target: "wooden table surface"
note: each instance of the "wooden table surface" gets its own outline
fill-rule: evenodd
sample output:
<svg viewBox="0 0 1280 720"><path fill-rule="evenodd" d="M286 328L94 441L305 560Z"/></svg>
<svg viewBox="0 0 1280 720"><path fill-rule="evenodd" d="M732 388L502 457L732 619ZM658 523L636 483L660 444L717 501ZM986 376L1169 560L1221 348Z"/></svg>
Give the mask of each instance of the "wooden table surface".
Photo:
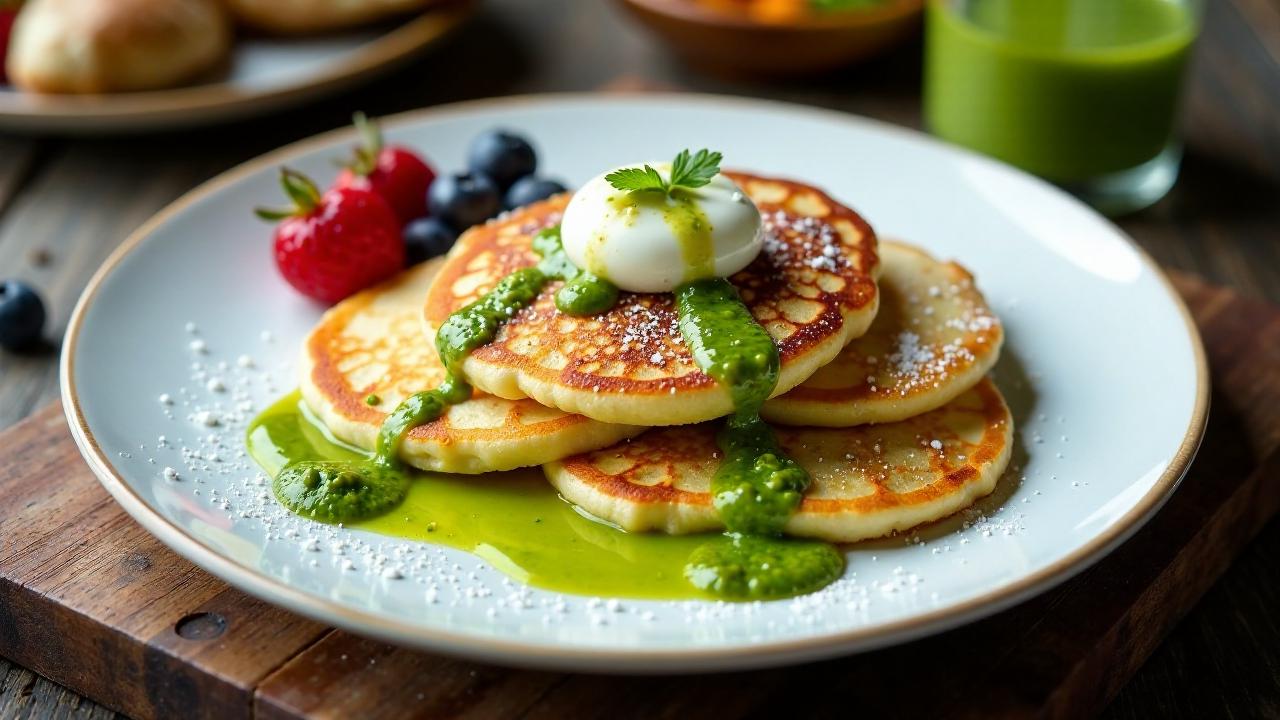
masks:
<svg viewBox="0 0 1280 720"><path fill-rule="evenodd" d="M48 347L19 357L0 353L0 429L57 399L57 339L86 280L111 249L157 209L199 182L232 165L284 143L345 123L355 108L376 115L461 99L532 92L663 87L773 98L840 109L912 127L920 126L920 45L915 43L869 64L816 79L767 83L712 77L683 66L603 0L488 0L474 22L432 53L391 76L359 90L274 117L217 128L136 138L64 139L0 135L0 276L25 279L40 288L52 312ZM1280 302L1280 3L1275 0L1207 0L1207 17L1185 101L1187 150L1182 176L1171 195L1151 209L1118 222L1163 265L1193 272L1247 294ZM1113 718L1280 717L1280 523L1273 522L1160 648L1106 712ZM0 718L110 718L115 714L0 658Z"/></svg>

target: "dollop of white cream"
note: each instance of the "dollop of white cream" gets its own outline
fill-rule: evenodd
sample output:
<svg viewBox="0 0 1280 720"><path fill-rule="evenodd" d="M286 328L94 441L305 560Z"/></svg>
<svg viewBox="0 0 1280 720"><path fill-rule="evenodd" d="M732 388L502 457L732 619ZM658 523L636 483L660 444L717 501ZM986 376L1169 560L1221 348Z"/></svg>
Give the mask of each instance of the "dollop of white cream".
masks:
<svg viewBox="0 0 1280 720"><path fill-rule="evenodd" d="M574 194L566 209L561 222L561 237L565 252L578 267L605 278L623 290L648 293L671 292L684 282L711 277L728 277L748 266L757 256L763 247L764 231L760 213L752 201L728 178L718 173L707 185L691 190L679 189L671 198L656 192L629 193L613 187L605 178L611 170L590 180ZM668 179L670 164L649 163Z"/></svg>

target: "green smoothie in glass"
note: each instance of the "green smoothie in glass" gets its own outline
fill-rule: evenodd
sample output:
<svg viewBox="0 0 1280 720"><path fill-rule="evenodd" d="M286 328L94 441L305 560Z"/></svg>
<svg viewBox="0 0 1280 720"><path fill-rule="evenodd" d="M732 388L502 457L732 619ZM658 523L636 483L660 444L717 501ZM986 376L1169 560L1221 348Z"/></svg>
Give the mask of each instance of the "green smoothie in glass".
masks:
<svg viewBox="0 0 1280 720"><path fill-rule="evenodd" d="M981 151L1073 189L1084 188L1088 200L1088 184L1123 178L1166 158L1172 165L1162 195L1176 174L1175 112L1185 63L1199 23L1189 0L929 0L924 101L926 121L933 132L942 138Z"/></svg>

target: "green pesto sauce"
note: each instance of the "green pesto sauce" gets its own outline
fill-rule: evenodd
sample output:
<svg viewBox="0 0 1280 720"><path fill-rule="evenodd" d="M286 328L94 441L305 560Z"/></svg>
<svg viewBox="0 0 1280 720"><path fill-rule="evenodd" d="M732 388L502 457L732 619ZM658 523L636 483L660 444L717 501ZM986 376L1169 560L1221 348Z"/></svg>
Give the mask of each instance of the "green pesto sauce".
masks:
<svg viewBox="0 0 1280 720"><path fill-rule="evenodd" d="M323 522L351 522L387 512L404 500L408 491L408 481L398 469L356 457L335 445L325 445L323 435L314 426L296 423L274 428L269 453L257 430L290 399L295 408L299 404L296 393L255 419L249 433L248 447L255 460L274 477L273 491L278 500L294 513ZM303 447L321 447L326 452L288 453L284 450Z"/></svg>
<svg viewBox="0 0 1280 720"><path fill-rule="evenodd" d="M696 364L707 374L731 391L736 414L728 419L716 439L725 456L712 481L713 501L729 531L764 536L777 536L799 504L810 479L806 471L787 456L779 446L771 429L761 420L758 412L777 384L780 368L779 353L770 335L754 319L731 284L725 279L708 279L685 284L676 291L679 327Z"/></svg>
<svg viewBox="0 0 1280 720"><path fill-rule="evenodd" d="M730 533L702 545L693 551L685 567L685 576L692 585L715 595L735 600L761 600L798 595L818 590L839 578L844 568L844 557L834 546L823 542L779 539Z"/></svg>
<svg viewBox="0 0 1280 720"><path fill-rule="evenodd" d="M780 370L780 360L774 340L757 322L743 303L733 285L720 277L688 283L675 290L679 327L695 362L702 371L730 390L738 415L755 415L776 386Z"/></svg>
<svg viewBox="0 0 1280 720"><path fill-rule="evenodd" d="M378 464L307 460L291 464L283 468L276 474L273 484L274 493L281 502L297 514L325 522L343 522L376 516L392 509L406 497L409 483L402 473Z"/></svg>
<svg viewBox="0 0 1280 720"><path fill-rule="evenodd" d="M461 402L470 397L472 388L450 371L438 388L413 394L401 402L383 422L376 439L375 452L371 462L381 467L400 468L399 451L404 439L413 428L438 418L449 405Z"/></svg>
<svg viewBox="0 0 1280 720"><path fill-rule="evenodd" d="M448 316L434 339L437 353L446 371L446 377L436 388L415 393L401 402L384 421L377 436L375 451L370 459L321 462L303 458L278 470L272 487L278 500L295 513L326 522L352 522L385 513L404 500L408 483L404 478L405 469L399 458L399 449L410 430L439 418L450 405L465 401L473 392L462 370L462 362L474 350L492 341L503 324L534 300L548 282L556 278L567 282L556 297L557 306L568 314L594 314L609 309L616 302L618 291L610 282L578 270L563 251L558 226L541 232L534 238L533 246L542 258L537 266L519 269L502 279L488 293Z"/></svg>
<svg viewBox="0 0 1280 720"><path fill-rule="evenodd" d="M501 280L488 292L473 302L449 315L440 327L435 340L436 349L442 363L450 376L445 382L461 376L461 363L472 351L492 341L503 324L535 299L549 279L541 267L529 267L517 270Z"/></svg>
<svg viewBox="0 0 1280 720"><path fill-rule="evenodd" d="M611 197L609 203L617 213L639 212L642 208L659 211L680 248L684 268L683 281L690 281L714 277L714 246L712 236L713 228L709 220L698 205L696 193L678 188L668 194L657 192L633 192Z"/></svg>
<svg viewBox="0 0 1280 720"><path fill-rule="evenodd" d="M786 523L798 507L810 480L808 473L782 450L769 426L759 417L759 410L777 385L781 362L773 339L754 319L729 281L717 278L686 283L675 291L680 330L698 368L729 389L736 409L716 437L724 456L711 481L712 501L728 531L726 537L701 546L690 558L684 573L692 584L729 599L762 599L783 597L818 589L837 579L843 569L843 555L826 543L788 541L780 538Z"/></svg>
<svg viewBox="0 0 1280 720"><path fill-rule="evenodd" d="M616 304L619 292L617 287L604 278L575 266L564 251L559 226L555 226L542 231L533 239L533 248L543 257L538 267L548 278L562 280L565 284L556 292L555 301L558 310L571 316L587 316L602 313L610 309Z"/></svg>
<svg viewBox="0 0 1280 720"><path fill-rule="evenodd" d="M500 282L493 290L448 317L436 337L437 351L446 369L446 377L438 387L413 394L401 402L383 422L376 440L376 451L370 458L323 461L300 457L280 468L275 475L273 490L277 499L294 513L322 521L351 523L388 513L405 499L409 485L405 468L399 457L399 449L405 437L413 428L438 418L448 406L469 399L472 390L463 378L460 365L468 352L491 341L504 320L532 301L545 283L545 276L534 267L517 271Z"/></svg>
<svg viewBox="0 0 1280 720"><path fill-rule="evenodd" d="M606 279L584 271L565 283L557 292L555 298L557 309L566 314L574 316L588 316L603 313L610 309L616 304L619 293L618 288Z"/></svg>
<svg viewBox="0 0 1280 720"><path fill-rule="evenodd" d="M394 474L406 481L407 494L394 511L349 522L349 526L395 537L458 548L474 554L516 580L542 588L581 595L662 599L712 598L684 578L685 561L709 537L629 533L581 513L558 496L537 468L518 471L464 476L405 469ZM248 453L270 474L304 462L368 462L368 456L334 439L295 392L256 417L248 433Z"/></svg>
<svg viewBox="0 0 1280 720"><path fill-rule="evenodd" d="M754 414L746 417L736 416L729 418L717 436L717 444L725 455L712 480L713 503L729 531L767 537L780 535L793 512L797 509L810 480L808 473L781 449L772 431L759 416Z"/></svg>

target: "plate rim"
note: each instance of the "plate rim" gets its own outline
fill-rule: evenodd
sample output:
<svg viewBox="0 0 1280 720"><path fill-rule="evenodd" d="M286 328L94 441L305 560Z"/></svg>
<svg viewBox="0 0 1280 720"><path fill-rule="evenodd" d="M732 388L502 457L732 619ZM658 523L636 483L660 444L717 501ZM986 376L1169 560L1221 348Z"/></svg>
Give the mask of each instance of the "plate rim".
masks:
<svg viewBox="0 0 1280 720"><path fill-rule="evenodd" d="M214 123L263 112L341 88L400 63L457 29L475 10L479 0L441 0L359 48L348 62L328 65L321 71L272 88L243 91L224 81L139 92L84 95L40 95L32 108L20 108L20 102L0 99L0 128L10 131L36 130L94 134ZM14 89L5 94L38 95Z"/></svg>
<svg viewBox="0 0 1280 720"><path fill-rule="evenodd" d="M250 159L206 181L174 200L133 231L107 258L90 279L73 310L63 339L60 367L61 400L72 437L93 473L126 512L170 549L234 587L322 623L405 646L503 664L562 670L640 673L698 672L766 667L860 652L908 641L988 616L1051 588L1085 570L1135 533L1172 495L1195 457L1207 423L1210 389L1208 366L1202 339L1187 306L1157 262L1123 230L1103 218L1156 277L1183 320L1196 365L1196 399L1186 431L1175 453L1153 486L1119 520L1068 555L1032 573L955 604L891 622L808 637L722 647L666 649L620 649L579 647L485 637L447 629L405 625L373 612L351 608L295 588L216 552L147 504L116 469L96 441L81 409L75 382L75 354L83 320L102 285L120 263L162 225L192 205L262 169L354 134L347 126L308 137ZM768 108L908 137L996 165L1061 194L1065 193L1039 178L920 132L850 113L780 101L713 94L636 92L608 93L573 92L515 95L465 101L407 111L379 118L385 128L485 109L642 99L666 104L735 106L742 109Z"/></svg>

